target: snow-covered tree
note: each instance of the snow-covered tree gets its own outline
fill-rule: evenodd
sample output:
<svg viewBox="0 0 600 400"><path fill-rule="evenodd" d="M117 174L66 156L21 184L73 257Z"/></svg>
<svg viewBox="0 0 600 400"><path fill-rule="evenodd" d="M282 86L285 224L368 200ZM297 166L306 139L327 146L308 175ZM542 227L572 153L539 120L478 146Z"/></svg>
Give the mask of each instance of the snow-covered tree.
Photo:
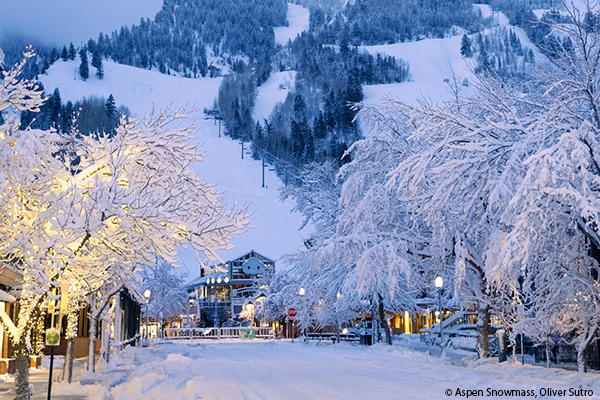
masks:
<svg viewBox="0 0 600 400"><path fill-rule="evenodd" d="M217 260L216 250L230 248L229 239L248 225L244 209L227 210L214 187L197 176L190 166L201 161L203 155L189 142L191 127L166 130L168 124L182 117L181 113L165 111L141 123L133 119L123 119L113 136L83 136L71 138L71 151L55 158L62 139L52 132L19 130L19 123L11 116L1 128L0 146L2 186L0 192L2 220L0 224L0 253L3 261L22 271L23 277L18 325L14 324L3 311L0 315L15 346L19 371L16 381L18 399L25 399L28 391L27 360L36 324L32 319L39 318L54 290L65 281L89 282L88 286L98 290L114 271L115 266L131 271L140 266L153 264L157 256L176 263L179 245L191 245L201 258ZM0 89L0 110L9 109L37 111L42 103L41 96L29 83L17 79L25 61L7 73Z"/></svg>
<svg viewBox="0 0 600 400"><path fill-rule="evenodd" d="M481 358L489 355L488 333L491 313L496 300L496 289L494 283L494 264L488 250L505 228L500 219L506 206L525 174L524 160L539 147L544 138L531 116L539 106L521 97L519 92L505 84L488 77L476 82L477 94L469 98L463 98L457 94L456 99L439 108L424 104L418 107L388 98L383 111L370 107L363 107L363 115L379 120L380 129L399 132L402 140L410 142L411 152L389 172L389 186L397 188L399 201L405 202L415 222L425 223L430 231L428 249L433 258L441 261L441 265L451 263L455 264L454 279L456 294L461 300L478 304L478 352ZM399 140L400 150L407 146Z"/></svg>
<svg viewBox="0 0 600 400"><path fill-rule="evenodd" d="M164 320L169 318L182 315L186 303L188 294L185 288L183 280L180 276L176 275L174 268L164 260L158 259L153 267L145 267L143 275L143 281L142 288L151 290L151 296L149 300L149 314L159 320L162 327Z"/></svg>
<svg viewBox="0 0 600 400"><path fill-rule="evenodd" d="M540 70L538 84L543 90L544 118L537 127L546 139L544 145L524 162L528 171L505 213L505 218L512 226L501 254L498 273L513 290L521 285L519 280L524 280L523 291L528 291L531 299L527 320L518 327L532 336L541 334L535 331L551 320L551 329L541 329L545 339L552 333L560 334L577 345L579 371L585 370L585 350L600 322L594 317L599 291L596 253L600 245L597 220L600 216L599 198L597 192L600 182L600 169L598 161L600 122L599 110L600 98L597 92L600 82L600 33L589 25L586 13L598 11L588 1L584 10L569 2L563 5L570 18L570 23L551 24L553 31L565 39L561 42L571 44L556 48L552 60Z"/></svg>
<svg viewBox="0 0 600 400"><path fill-rule="evenodd" d="M386 312L412 311L416 309L414 297L409 288L418 282L418 274L412 274L412 264L408 261L410 248L415 249L420 239L410 233L410 220L405 208L396 200L392 192L385 187L387 181L386 170L398 156L386 140L378 138L359 143L352 149L358 156L342 170L336 179L334 168L327 174L307 172L307 180L312 183L298 189L291 195L299 201L299 209L317 227L315 235L308 243L307 249L290 256L288 260L294 267L290 274L295 277L285 290L288 294L287 298L307 310L298 317L301 325L305 326L310 323L317 326L339 325L352 319L360 312L378 315L389 343L390 339L385 316ZM304 295L299 295L300 287L304 289ZM371 150L363 153L358 148Z"/></svg>
<svg viewBox="0 0 600 400"><path fill-rule="evenodd" d="M14 345L17 362L16 392L17 398L24 398L28 390L28 353L34 351L32 343L36 341L38 324L41 314L42 304L45 298L40 294L49 288L38 289L37 280L45 280L36 273L49 266L53 255L53 243L49 238L57 232L53 229L59 216L53 212L58 212L55 206L64 205L63 198L57 188L57 177L61 175L61 167L59 162L51 157L52 151L57 149L54 143L58 138L52 132L33 131L21 132L15 111L31 110L38 111L43 102L41 94L32 83L20 78L25 62L33 56L33 52L27 52L22 62L10 70L2 73L4 77L0 90L0 110L8 112L5 123L0 128L0 178L2 182L0 188L0 262L22 270L32 270L32 274L24 273L24 283L20 301L21 307L20 318L16 326L4 311L0 311L0 318Z"/></svg>

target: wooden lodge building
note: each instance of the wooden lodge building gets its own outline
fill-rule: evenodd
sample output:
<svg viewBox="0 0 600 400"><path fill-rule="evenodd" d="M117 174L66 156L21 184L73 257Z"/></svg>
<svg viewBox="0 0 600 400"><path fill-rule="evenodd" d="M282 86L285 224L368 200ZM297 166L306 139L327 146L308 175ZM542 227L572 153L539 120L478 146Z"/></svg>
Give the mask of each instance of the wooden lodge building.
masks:
<svg viewBox="0 0 600 400"><path fill-rule="evenodd" d="M254 281L261 275L267 273L273 273L275 269L275 262L253 250L239 257L216 266L216 271L206 274L202 271L201 276L189 283L187 287L189 293L194 293L198 300L196 312L199 312L199 325L206 327L220 326L223 322L236 319L243 310L244 304L255 299L258 294L253 286Z"/></svg>

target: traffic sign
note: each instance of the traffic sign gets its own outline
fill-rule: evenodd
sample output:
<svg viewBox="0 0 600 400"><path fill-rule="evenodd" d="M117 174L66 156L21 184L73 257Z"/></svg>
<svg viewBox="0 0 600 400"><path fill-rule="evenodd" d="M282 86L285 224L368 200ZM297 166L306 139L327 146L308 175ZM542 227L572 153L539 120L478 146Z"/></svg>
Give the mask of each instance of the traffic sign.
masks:
<svg viewBox="0 0 600 400"><path fill-rule="evenodd" d="M293 308L289 308L287 311L288 317L291 319L289 320L294 320L297 314L297 310Z"/></svg>
<svg viewBox="0 0 600 400"><path fill-rule="evenodd" d="M58 329L54 328L50 328L46 330L46 346L58 346L60 342L60 332Z"/></svg>

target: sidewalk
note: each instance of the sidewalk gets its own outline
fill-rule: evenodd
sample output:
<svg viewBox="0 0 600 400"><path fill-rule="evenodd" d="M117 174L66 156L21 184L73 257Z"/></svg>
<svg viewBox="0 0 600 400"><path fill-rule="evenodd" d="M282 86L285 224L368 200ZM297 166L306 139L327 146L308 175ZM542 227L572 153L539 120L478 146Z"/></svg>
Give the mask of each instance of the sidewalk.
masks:
<svg viewBox="0 0 600 400"><path fill-rule="evenodd" d="M34 391L31 400L47 400L50 357L44 357L42 363L42 369L30 369L30 383L33 387ZM11 392L14 386L14 376L11 376L8 380L0 382L0 400L11 400L14 398ZM62 378L62 369L64 361L62 357L56 357L54 362L53 371L53 382L55 383ZM66 395L55 393L54 384L53 385L52 400L85 400L88 398L84 395ZM73 381L77 381L77 371L85 370L84 364L85 360L75 360Z"/></svg>

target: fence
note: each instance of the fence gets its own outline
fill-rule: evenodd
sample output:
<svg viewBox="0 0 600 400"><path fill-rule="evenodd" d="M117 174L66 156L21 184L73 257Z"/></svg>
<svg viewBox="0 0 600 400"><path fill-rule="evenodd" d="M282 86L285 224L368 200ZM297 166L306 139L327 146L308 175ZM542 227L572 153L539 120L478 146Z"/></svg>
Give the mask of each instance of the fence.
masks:
<svg viewBox="0 0 600 400"><path fill-rule="evenodd" d="M259 338L263 339L275 337L274 329L270 327L224 327L220 328L171 328L165 329L165 339L217 339L248 339Z"/></svg>

